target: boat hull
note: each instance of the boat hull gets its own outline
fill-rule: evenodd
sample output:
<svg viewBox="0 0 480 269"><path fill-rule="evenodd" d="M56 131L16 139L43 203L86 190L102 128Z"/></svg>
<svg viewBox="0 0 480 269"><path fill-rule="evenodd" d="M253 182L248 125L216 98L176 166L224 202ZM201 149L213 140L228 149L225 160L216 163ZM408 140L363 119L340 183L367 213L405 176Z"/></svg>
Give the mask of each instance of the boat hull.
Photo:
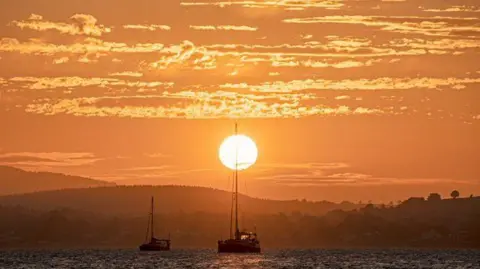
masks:
<svg viewBox="0 0 480 269"><path fill-rule="evenodd" d="M228 240L226 241L219 241L218 244L218 253L260 253L261 251L260 245L258 243L250 242L245 242L242 240Z"/></svg>
<svg viewBox="0 0 480 269"><path fill-rule="evenodd" d="M139 246L140 251L169 251L170 249L170 247L168 246L157 245L151 244L143 244Z"/></svg>

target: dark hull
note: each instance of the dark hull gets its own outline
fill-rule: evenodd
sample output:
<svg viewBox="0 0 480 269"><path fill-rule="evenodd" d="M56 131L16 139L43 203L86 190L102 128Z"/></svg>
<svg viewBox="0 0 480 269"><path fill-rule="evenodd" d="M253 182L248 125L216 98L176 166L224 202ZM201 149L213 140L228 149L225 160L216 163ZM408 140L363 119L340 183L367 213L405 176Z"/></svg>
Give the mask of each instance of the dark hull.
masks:
<svg viewBox="0 0 480 269"><path fill-rule="evenodd" d="M140 251L169 251L170 249L170 247L169 246L165 246L149 244L143 244L139 247Z"/></svg>
<svg viewBox="0 0 480 269"><path fill-rule="evenodd" d="M238 243L234 242L219 242L218 245L218 253L258 253L262 252L260 246L253 244L246 244L242 242Z"/></svg>

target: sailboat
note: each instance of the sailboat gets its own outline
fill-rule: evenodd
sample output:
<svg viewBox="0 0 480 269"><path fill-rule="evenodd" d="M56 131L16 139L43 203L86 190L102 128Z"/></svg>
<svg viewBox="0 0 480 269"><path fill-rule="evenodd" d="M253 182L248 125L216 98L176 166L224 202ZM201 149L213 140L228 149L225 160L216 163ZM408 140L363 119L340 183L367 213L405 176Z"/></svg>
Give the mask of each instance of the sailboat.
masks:
<svg viewBox="0 0 480 269"><path fill-rule="evenodd" d="M154 233L154 198L152 195L151 202L151 210L149 216L149 220L146 233L145 243L139 246L140 251L169 251L170 249L170 238L166 239L159 239L155 238Z"/></svg>
<svg viewBox="0 0 480 269"><path fill-rule="evenodd" d="M234 180L235 191L232 190L232 201L231 220L233 216L233 200L235 203L235 224L234 235L232 235L232 220L230 223L230 238L225 240L218 240L218 253L260 253L261 251L260 242L257 237L256 230L255 232L251 232L244 230L241 232L239 228L238 219L238 147L236 153ZM235 123L235 135L239 134L238 133L237 123Z"/></svg>

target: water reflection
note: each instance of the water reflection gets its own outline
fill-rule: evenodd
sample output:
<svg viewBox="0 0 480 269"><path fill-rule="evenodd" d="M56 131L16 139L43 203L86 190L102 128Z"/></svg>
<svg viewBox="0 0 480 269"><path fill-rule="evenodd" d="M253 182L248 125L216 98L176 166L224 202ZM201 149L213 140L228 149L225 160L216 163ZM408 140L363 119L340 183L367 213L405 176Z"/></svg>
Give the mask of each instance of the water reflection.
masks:
<svg viewBox="0 0 480 269"><path fill-rule="evenodd" d="M213 263L210 263L213 268L261 268L265 267L268 263L268 259L266 257L263 253L251 254L253 253L243 254L234 254L222 253L216 255L216 258Z"/></svg>
<svg viewBox="0 0 480 269"><path fill-rule="evenodd" d="M140 252L134 249L126 250L63 250L59 251L45 250L20 250L0 251L0 269L49 269L54 268L58 269L95 268L135 269L180 268L269 268L323 268L327 269L346 268L403 268L434 268L443 269L480 268L480 251L476 250L317 250L268 250L260 254L218 254L215 249L199 250L183 250L175 249L169 252Z"/></svg>

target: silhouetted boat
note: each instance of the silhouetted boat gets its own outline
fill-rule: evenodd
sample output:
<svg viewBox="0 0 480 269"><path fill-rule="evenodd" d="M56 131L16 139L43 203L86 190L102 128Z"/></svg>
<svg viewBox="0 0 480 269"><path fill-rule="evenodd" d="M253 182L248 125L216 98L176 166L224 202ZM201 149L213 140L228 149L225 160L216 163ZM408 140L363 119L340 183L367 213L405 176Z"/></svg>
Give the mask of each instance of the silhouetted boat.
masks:
<svg viewBox="0 0 480 269"><path fill-rule="evenodd" d="M258 240L256 232L240 231L238 223L238 161L236 157L234 180L235 190L236 191L232 192L232 203L230 225L230 239L218 241L218 253L261 253L260 241ZM233 207L233 201L235 201L235 233L232 237L232 229ZM238 135L237 128L237 123L235 123L235 135ZM236 153L238 156L238 147Z"/></svg>
<svg viewBox="0 0 480 269"><path fill-rule="evenodd" d="M170 249L170 238L168 239L159 239L155 238L154 233L154 199L152 196L151 201L151 211L149 216L149 220L146 233L145 243L139 246L140 251L169 251Z"/></svg>

